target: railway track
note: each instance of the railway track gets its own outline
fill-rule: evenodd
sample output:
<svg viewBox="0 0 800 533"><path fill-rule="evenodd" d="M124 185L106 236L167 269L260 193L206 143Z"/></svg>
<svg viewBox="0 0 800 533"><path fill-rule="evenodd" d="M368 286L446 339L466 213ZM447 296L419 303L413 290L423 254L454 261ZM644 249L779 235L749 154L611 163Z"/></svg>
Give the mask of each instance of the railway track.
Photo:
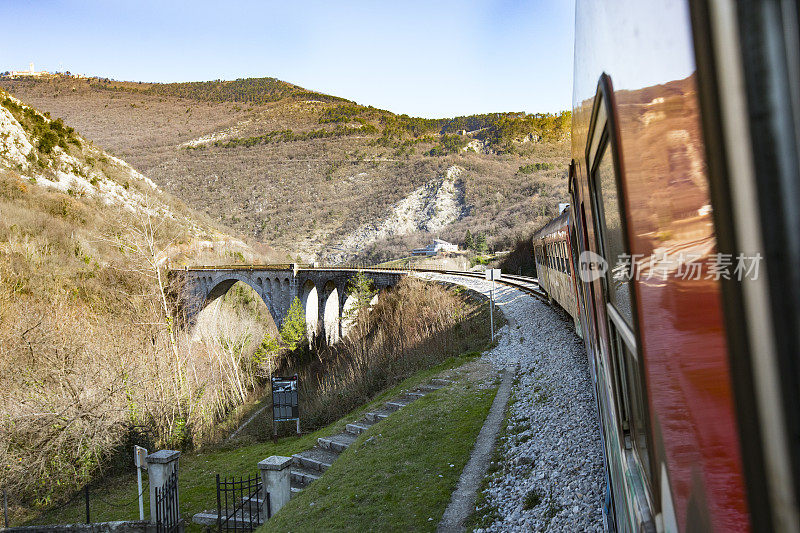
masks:
<svg viewBox="0 0 800 533"><path fill-rule="evenodd" d="M523 291L543 301L548 302L547 294L541 289L536 278L521 276L503 274L497 282ZM481 279L486 278L483 272L474 272L450 270L426 269L406 269L413 272L427 272L444 274Z"/></svg>

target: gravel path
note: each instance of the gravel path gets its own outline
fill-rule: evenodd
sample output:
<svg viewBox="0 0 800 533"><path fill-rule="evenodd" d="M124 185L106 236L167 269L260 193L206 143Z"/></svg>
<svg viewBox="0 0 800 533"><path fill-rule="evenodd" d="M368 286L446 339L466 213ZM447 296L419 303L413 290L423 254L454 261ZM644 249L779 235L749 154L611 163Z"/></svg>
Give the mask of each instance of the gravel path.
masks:
<svg viewBox="0 0 800 533"><path fill-rule="evenodd" d="M601 507L604 487L601 442L586 353L582 342L572 330L572 322L564 319L544 303L518 290L498 284L495 290L495 300L508 322L499 332L498 346L484 355L497 368L518 367L504 435L500 439L477 508L479 532L514 531L603 531ZM422 278L459 284L488 296L490 283L479 279L440 274L419 274Z"/></svg>

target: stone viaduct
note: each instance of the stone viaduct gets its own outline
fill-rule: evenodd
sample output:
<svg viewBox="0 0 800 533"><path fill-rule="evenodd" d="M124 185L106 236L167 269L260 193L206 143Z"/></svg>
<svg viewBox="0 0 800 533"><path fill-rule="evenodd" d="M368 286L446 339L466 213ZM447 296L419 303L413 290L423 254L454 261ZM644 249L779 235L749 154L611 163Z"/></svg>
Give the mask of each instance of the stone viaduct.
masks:
<svg viewBox="0 0 800 533"><path fill-rule="evenodd" d="M182 279L181 303L190 327L194 324L200 312L222 296L238 281L245 283L254 289L265 303L277 326L281 326L294 299L299 298L304 308L309 338L313 339L320 335L331 345L346 334L347 325L342 319L349 307L355 304L355 299L348 291L349 282L359 271L374 282L374 288L379 291L397 284L408 272L402 271L367 269L303 267L297 264L280 265L245 265L210 267L188 267L170 270L170 277Z"/></svg>

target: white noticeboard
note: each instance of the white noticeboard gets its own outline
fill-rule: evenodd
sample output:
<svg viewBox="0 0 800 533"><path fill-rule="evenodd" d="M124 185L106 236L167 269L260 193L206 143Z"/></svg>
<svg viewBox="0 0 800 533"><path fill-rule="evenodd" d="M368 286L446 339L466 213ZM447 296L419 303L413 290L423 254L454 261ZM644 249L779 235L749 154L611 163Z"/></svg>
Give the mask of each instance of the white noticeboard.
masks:
<svg viewBox="0 0 800 533"><path fill-rule="evenodd" d="M486 280L492 281L492 285L490 293L490 312L491 334L491 338L493 342L495 336L494 327L493 313L494 301L494 281L501 279L501 269L487 269L485 272Z"/></svg>
<svg viewBox="0 0 800 533"><path fill-rule="evenodd" d="M147 449L134 445L134 462L136 467L147 470L147 464L146 457L148 453Z"/></svg>
<svg viewBox="0 0 800 533"><path fill-rule="evenodd" d="M134 445L134 461L137 472L137 482L139 494L139 508L140 520L144 520L143 503L142 476L142 470L147 470L147 464L146 457L148 453L147 449Z"/></svg>

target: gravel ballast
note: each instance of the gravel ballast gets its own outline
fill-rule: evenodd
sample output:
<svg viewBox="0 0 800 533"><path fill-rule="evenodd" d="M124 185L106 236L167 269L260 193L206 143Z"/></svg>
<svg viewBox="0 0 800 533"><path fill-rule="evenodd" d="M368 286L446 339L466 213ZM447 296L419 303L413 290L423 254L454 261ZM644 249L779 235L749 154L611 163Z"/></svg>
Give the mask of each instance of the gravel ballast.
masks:
<svg viewBox="0 0 800 533"><path fill-rule="evenodd" d="M574 332L572 322L564 318L546 304L521 291L504 285L495 284L495 302L508 322L498 333L496 347L485 354L497 370L512 366L517 372L507 413L508 417L495 455L478 498L476 513L479 532L513 531L603 531L602 504L604 486L601 441L587 358L583 343ZM458 284L488 296L491 283L480 279L432 273L418 275L426 279Z"/></svg>

